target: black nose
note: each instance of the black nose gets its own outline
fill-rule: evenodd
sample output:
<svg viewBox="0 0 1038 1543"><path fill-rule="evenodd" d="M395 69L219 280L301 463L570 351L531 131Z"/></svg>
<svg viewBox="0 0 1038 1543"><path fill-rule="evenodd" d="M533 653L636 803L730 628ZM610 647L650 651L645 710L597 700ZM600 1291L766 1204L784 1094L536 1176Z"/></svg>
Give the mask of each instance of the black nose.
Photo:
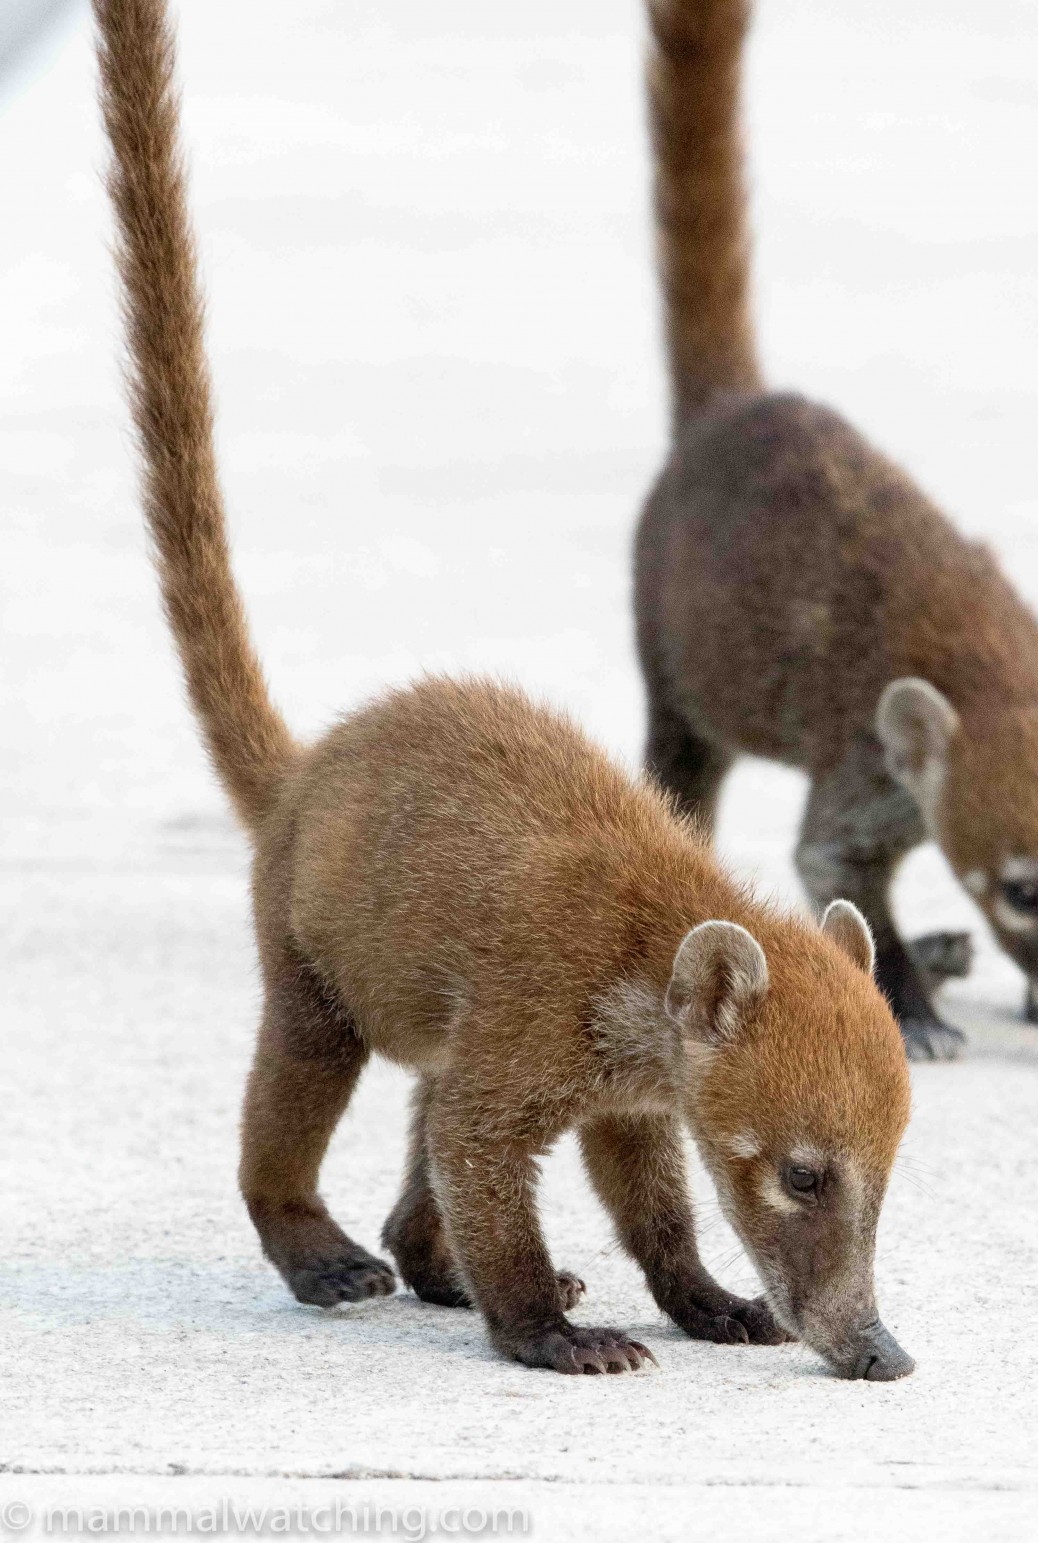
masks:
<svg viewBox="0 0 1038 1543"><path fill-rule="evenodd" d="M893 1381L910 1375L915 1369L914 1360L906 1353L883 1325L879 1323L868 1335L859 1353L847 1374L850 1378L879 1381Z"/></svg>

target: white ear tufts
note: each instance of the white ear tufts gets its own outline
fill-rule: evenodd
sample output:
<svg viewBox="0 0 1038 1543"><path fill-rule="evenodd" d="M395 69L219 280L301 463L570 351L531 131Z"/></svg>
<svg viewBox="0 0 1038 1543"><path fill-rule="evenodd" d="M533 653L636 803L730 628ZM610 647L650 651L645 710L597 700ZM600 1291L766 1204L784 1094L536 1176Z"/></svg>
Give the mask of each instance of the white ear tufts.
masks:
<svg viewBox="0 0 1038 1543"><path fill-rule="evenodd" d="M769 975L765 953L755 938L744 928L732 922L715 920L702 923L687 934L677 950L664 1004L669 1016L698 1038L707 1042L721 1042L733 1039L749 1012L764 998L768 988Z"/></svg>
<svg viewBox="0 0 1038 1543"><path fill-rule="evenodd" d="M862 913L849 901L837 899L828 906L822 920L821 929L862 971L871 976L875 965L875 947L872 933Z"/></svg>

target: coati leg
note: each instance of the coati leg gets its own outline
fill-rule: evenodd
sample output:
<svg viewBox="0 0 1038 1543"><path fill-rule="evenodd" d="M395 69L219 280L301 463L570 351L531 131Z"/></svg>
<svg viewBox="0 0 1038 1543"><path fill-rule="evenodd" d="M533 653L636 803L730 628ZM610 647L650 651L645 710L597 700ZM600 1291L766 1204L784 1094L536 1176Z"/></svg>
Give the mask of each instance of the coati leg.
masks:
<svg viewBox="0 0 1038 1543"><path fill-rule="evenodd" d="M690 1337L722 1343L777 1344L787 1339L762 1299L751 1301L732 1295L715 1282L700 1260L688 1192L685 1157L676 1121L662 1115L608 1116L582 1128L581 1142L586 1168L596 1191L613 1218L621 1243L640 1265L657 1305Z"/></svg>
<svg viewBox="0 0 1038 1543"><path fill-rule="evenodd" d="M392 1253L402 1279L421 1300L443 1306L471 1308L473 1303L462 1282L447 1238L443 1219L431 1187L428 1147L428 1111L435 1093L435 1081L423 1077L414 1092L411 1127L403 1190L382 1231L382 1244ZM559 1272L556 1277L562 1311L573 1309L586 1289L583 1281L569 1272Z"/></svg>
<svg viewBox="0 0 1038 1543"><path fill-rule="evenodd" d="M451 1246L486 1322L491 1341L502 1353L526 1365L575 1374L635 1370L652 1358L651 1352L618 1329L576 1327L564 1315L558 1282L539 1226L535 1203L536 1156L545 1150L555 1132L530 1104L501 1107L510 1087L491 1100L480 1078L453 1071L440 1077L428 1111L428 1137L436 1194L446 1221Z"/></svg>
<svg viewBox="0 0 1038 1543"><path fill-rule="evenodd" d="M268 998L244 1105L240 1188L265 1252L299 1301L323 1307L393 1292L396 1280L390 1267L347 1236L332 1219L316 1191L320 1165L333 1132L351 1096L368 1055L347 1014L330 999L315 974L300 961L284 957L268 975Z"/></svg>
<svg viewBox="0 0 1038 1543"><path fill-rule="evenodd" d="M927 834L912 798L889 779L868 746L859 746L835 772L814 783L808 799L796 853L796 866L810 897L820 909L837 897L852 901L863 912L873 932L876 948L876 978L900 1023L908 1055L913 1059L955 1059L966 1041L961 1032L940 1020L930 1001L928 983L897 930L890 907L889 890L895 868L903 856Z"/></svg>
<svg viewBox="0 0 1038 1543"><path fill-rule="evenodd" d="M671 707L659 688L653 688L650 695L646 766L664 787L676 796L681 812L695 817L705 835L712 834L721 784L734 758L732 754L712 744L692 731L683 715Z"/></svg>
<svg viewBox="0 0 1038 1543"><path fill-rule="evenodd" d="M381 1241L395 1259L401 1278L423 1301L451 1307L471 1306L470 1299L462 1283L446 1237L443 1221L430 1185L427 1145L427 1115L436 1087L432 1079L422 1078L413 1095L411 1124L403 1190L382 1230Z"/></svg>

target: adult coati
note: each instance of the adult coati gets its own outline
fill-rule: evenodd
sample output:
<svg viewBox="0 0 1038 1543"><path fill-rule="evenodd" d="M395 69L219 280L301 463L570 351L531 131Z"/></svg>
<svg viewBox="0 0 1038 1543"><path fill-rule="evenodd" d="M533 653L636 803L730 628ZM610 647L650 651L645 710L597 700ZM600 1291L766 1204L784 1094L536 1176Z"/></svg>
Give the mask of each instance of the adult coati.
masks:
<svg viewBox="0 0 1038 1543"><path fill-rule="evenodd" d="M1038 625L985 548L964 540L910 481L836 414L794 395L768 393L762 383L748 301L749 265L738 107L741 57L750 11L748 0L651 0L650 107L656 159L656 204L673 396L673 449L645 510L637 539L636 601L640 652L649 698L648 762L685 807L709 826L722 777L739 751L769 757L807 770L812 784L796 856L802 881L820 907L840 894L858 903L876 935L878 980L898 1017L911 1056L957 1055L963 1037L934 1013L924 966L961 972L964 938L923 939L914 958L898 935L887 899L892 873L904 853L928 836L936 840L1007 951L1033 983L1038 972Z"/></svg>
<svg viewBox="0 0 1038 1543"><path fill-rule="evenodd" d="M383 1232L404 1279L426 1301L480 1307L495 1346L525 1364L570 1372L637 1369L651 1352L616 1329L575 1326L565 1316L583 1283L553 1271L537 1221L536 1160L564 1129L577 1126L590 1176L661 1307L692 1336L720 1342L777 1342L785 1331L808 1341L843 1375L889 1381L913 1366L876 1317L872 1266L878 1212L909 1107L908 1071L896 1025L871 977L873 942L857 910L838 902L818 927L774 913L730 880L658 789L633 782L563 718L489 682L430 680L356 712L310 749L297 745L268 698L231 573L212 439L210 392L171 85L172 43L162 0L95 0L132 369L131 399L143 453L145 511L157 554L166 609L211 759L255 845L254 898L266 1006L244 1112L241 1188L265 1250L299 1300L324 1306L392 1291L394 1272L338 1228L315 1190L324 1149L372 1050L419 1073L406 1187ZM717 1286L700 1263L680 1138L689 1121L731 1218L763 1276L768 1300L743 1301Z"/></svg>

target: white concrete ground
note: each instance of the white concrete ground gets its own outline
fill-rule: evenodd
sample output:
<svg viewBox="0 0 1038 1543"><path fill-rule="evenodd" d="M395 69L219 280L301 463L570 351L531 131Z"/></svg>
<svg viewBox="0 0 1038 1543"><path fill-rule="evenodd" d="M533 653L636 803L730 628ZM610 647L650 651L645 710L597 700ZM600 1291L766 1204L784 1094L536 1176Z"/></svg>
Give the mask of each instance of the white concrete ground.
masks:
<svg viewBox="0 0 1038 1543"><path fill-rule="evenodd" d="M544 1211L556 1256L588 1279L587 1317L635 1327L660 1357L658 1374L568 1381L494 1360L474 1316L425 1307L406 1295L326 1315L294 1305L261 1259L234 1187L236 1113L257 1005L242 850L199 754L161 622L134 501L115 357L115 325L88 41L81 13L62 46L0 93L0 525L3 628L0 860L3 1039L0 1141L0 1530L42 1536L47 1505L259 1503L318 1507L291 1524L302 1532L326 1504L396 1506L398 1536L452 1521L452 1507L526 1506L535 1538L1014 1539L1033 1536L1038 1310L1038 1033L1018 1022L1022 988L932 851L912 858L899 897L911 926L976 925L979 965L947 1003L972 1036L966 1063L914 1069L916 1112L884 1220L878 1273L884 1316L918 1360L917 1376L900 1385L841 1384L803 1349L724 1349L687 1342L656 1315L632 1265L619 1255L568 1145L546 1167ZM182 6L184 75L228 483L242 579L277 693L301 730L424 666L493 668L571 706L623 757L637 758L643 715L629 632L627 547L634 510L661 453L663 417L638 74L640 19L634 0L445 0L433 7L406 0L224 0ZM1035 345L1038 340L1038 37L1030 1L763 0L750 82L762 331L772 375L835 401L903 458L969 530L992 538L1030 598L1038 598ZM330 1155L324 1187L340 1219L374 1244L401 1170L405 1079L379 1069L368 1075ZM795 899L789 856L803 786L793 774L746 764L731 779L720 840L744 871ZM709 1258L727 1283L748 1288L751 1276L701 1186Z"/></svg>

